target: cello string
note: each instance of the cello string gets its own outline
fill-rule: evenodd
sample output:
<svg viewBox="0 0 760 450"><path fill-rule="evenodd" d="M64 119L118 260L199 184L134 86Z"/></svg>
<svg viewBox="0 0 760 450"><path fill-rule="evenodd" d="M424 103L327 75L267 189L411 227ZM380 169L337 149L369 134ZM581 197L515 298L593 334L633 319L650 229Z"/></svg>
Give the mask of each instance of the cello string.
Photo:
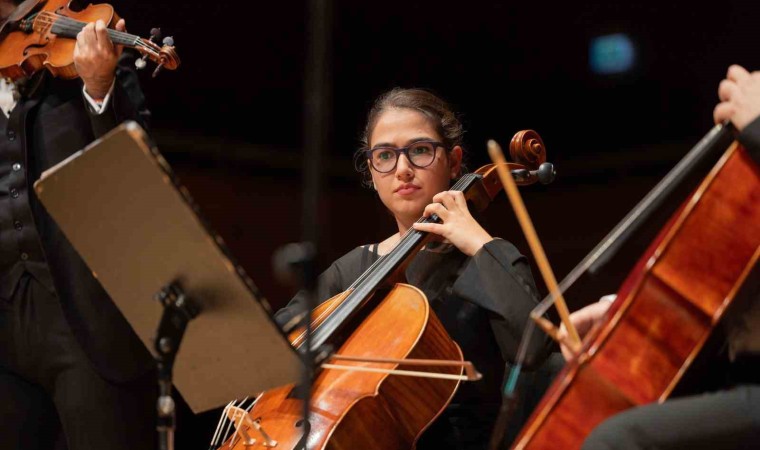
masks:
<svg viewBox="0 0 760 450"><path fill-rule="evenodd" d="M385 263L389 259L390 255L397 254L398 250L405 249L410 245L410 241L415 237L423 233L412 228L411 228L404 233L404 234L394 248L388 253L379 258L353 283L349 287L349 289L355 289L360 284L364 282L373 272L377 270L377 267ZM462 181L465 176L471 174L467 174L459 179L451 189L452 190L461 190L466 184L466 182ZM422 217L415 222L420 223L429 219Z"/></svg>
<svg viewBox="0 0 760 450"><path fill-rule="evenodd" d="M233 421L229 420L225 431L224 436L222 439L222 443L223 442L227 441L231 426L233 425ZM250 397L246 396L238 405L233 404L232 408L233 407L238 407L238 408Z"/></svg>
<svg viewBox="0 0 760 450"><path fill-rule="evenodd" d="M211 449L215 449L217 446L216 442L218 438L228 410L230 406L234 401L233 400L226 405L221 414L214 434L211 441L210 446Z"/></svg>
<svg viewBox="0 0 760 450"><path fill-rule="evenodd" d="M253 399L251 403L248 407L244 409L245 413L241 415L237 428L238 431L242 425L244 420L250 411L257 402L261 395L258 395ZM239 437L239 433L235 433L237 434L233 437L229 447L231 450L234 446L236 437ZM242 410L244 405L245 399L239 404L238 408Z"/></svg>
<svg viewBox="0 0 760 450"><path fill-rule="evenodd" d="M427 234L427 233L410 228L404 234L394 248L387 254L382 256L388 256L397 251L397 249L402 249L406 250L409 245L414 245L413 241L417 236ZM463 191L473 174L464 174L449 190L459 191ZM414 223L422 223L430 220L428 217L421 217Z"/></svg>
<svg viewBox="0 0 760 450"><path fill-rule="evenodd" d="M713 127L707 135L700 140L676 165L597 245L559 284L559 293L563 294L568 289L585 273L606 256L607 252L618 244L621 237L638 219L670 189L681 180L690 167L702 158L710 150L714 143L718 141L732 129L724 124L718 124ZM534 310L531 314L543 315L555 301L554 293L549 293Z"/></svg>
<svg viewBox="0 0 760 450"><path fill-rule="evenodd" d="M365 283L367 279L375 275L376 272L382 271L384 265L392 265L398 262L394 259L400 254L405 254L416 244L415 239L428 233L426 233L410 228L396 245L392 251L382 256L365 271L360 276L355 282L351 284L347 290L355 290L350 294L338 305L329 312L327 316L315 330L323 327L337 320L341 321L345 320L347 315L355 308L357 303L365 297L364 295L355 295L356 288ZM462 191L476 174L465 174L449 189L453 190ZM430 220L429 218L421 217L415 222L418 223Z"/></svg>
<svg viewBox="0 0 760 450"><path fill-rule="evenodd" d="M376 270L378 266L382 264L386 261L386 257L404 245L408 245L407 243L413 235L412 232L417 231L411 228L406 231L394 248L390 252L380 256L370 267L361 274L359 278L352 283L347 290L354 289L360 284L364 282L369 275ZM462 182L462 178L469 174L465 174L452 188L452 190L461 190L465 183ZM423 222L427 218L421 217L415 222L418 223Z"/></svg>
<svg viewBox="0 0 760 450"><path fill-rule="evenodd" d="M718 124L665 176L661 182L657 184L612 231L559 283L559 292L563 294L584 273L606 254L608 250L640 216L647 209L665 192L682 177L684 172L712 146L714 142L718 141L726 131L727 126ZM535 333L536 325L534 321L529 321L523 333L518 350L516 361L503 388L503 395L507 398L512 398L516 390L516 384L527 355L528 344ZM531 318L543 316L554 303L554 294L550 292L531 312Z"/></svg>

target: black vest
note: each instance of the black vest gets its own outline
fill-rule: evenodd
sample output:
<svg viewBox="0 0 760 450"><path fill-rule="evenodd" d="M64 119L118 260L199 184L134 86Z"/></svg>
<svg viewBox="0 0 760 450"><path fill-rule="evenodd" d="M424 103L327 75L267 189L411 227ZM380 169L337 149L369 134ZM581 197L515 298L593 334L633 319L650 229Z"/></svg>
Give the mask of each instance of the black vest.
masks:
<svg viewBox="0 0 760 450"><path fill-rule="evenodd" d="M0 141L0 249L0 300L10 298L21 275L27 271L50 291L54 292L53 281L47 266L33 216L30 195L32 195L28 163L25 150L26 139L25 124L28 110L35 106L34 102L24 102L15 107L8 119L0 112L0 127L2 134Z"/></svg>

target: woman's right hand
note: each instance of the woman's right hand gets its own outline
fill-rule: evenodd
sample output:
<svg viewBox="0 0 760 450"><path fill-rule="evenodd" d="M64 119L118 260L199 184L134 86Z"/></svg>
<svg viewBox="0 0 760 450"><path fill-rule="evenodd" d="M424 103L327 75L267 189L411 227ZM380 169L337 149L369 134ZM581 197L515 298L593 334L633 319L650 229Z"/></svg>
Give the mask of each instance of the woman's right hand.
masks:
<svg viewBox="0 0 760 450"><path fill-rule="evenodd" d="M582 340L596 324L600 323L613 301L608 300L610 296L605 296L597 302L586 306L579 310L572 313L569 317L572 324L576 329ZM569 348L561 343L569 338L566 327L562 324L559 329L560 345L561 352L566 360L570 360L575 355Z"/></svg>

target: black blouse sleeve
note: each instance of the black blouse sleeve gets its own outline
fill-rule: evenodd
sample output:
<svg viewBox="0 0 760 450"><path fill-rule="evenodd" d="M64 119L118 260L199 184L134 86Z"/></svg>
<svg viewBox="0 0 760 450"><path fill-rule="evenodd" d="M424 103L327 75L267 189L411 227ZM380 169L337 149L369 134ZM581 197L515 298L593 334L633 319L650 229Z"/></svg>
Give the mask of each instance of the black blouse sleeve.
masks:
<svg viewBox="0 0 760 450"><path fill-rule="evenodd" d="M465 268L456 281L453 288L455 294L491 312L491 326L503 357L508 361L515 361L524 329L528 323L531 310L538 304L538 294L527 259L521 254L513 244L501 239L494 239L482 247L467 263ZM524 363L527 368L533 368L543 360L550 350L550 342L544 333L535 332L527 351Z"/></svg>
<svg viewBox="0 0 760 450"><path fill-rule="evenodd" d="M760 165L760 116L746 126L738 136L738 140L744 145L751 156L756 163Z"/></svg>

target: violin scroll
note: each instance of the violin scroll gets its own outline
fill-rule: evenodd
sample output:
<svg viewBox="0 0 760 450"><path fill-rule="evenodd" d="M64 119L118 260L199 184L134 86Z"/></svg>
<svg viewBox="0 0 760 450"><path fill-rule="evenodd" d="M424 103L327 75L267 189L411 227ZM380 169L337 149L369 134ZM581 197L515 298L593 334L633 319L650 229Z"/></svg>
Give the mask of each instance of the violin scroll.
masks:
<svg viewBox="0 0 760 450"><path fill-rule="evenodd" d="M135 61L135 67L139 70L146 67L146 60L151 59L157 66L152 75L154 77L164 68L170 70L175 70L180 64L180 59L174 47L174 39L170 36L163 38L161 47L157 42L161 37L161 32L160 28L152 28L150 32L151 36L148 40L142 40L142 45L134 47L142 54L142 58Z"/></svg>

